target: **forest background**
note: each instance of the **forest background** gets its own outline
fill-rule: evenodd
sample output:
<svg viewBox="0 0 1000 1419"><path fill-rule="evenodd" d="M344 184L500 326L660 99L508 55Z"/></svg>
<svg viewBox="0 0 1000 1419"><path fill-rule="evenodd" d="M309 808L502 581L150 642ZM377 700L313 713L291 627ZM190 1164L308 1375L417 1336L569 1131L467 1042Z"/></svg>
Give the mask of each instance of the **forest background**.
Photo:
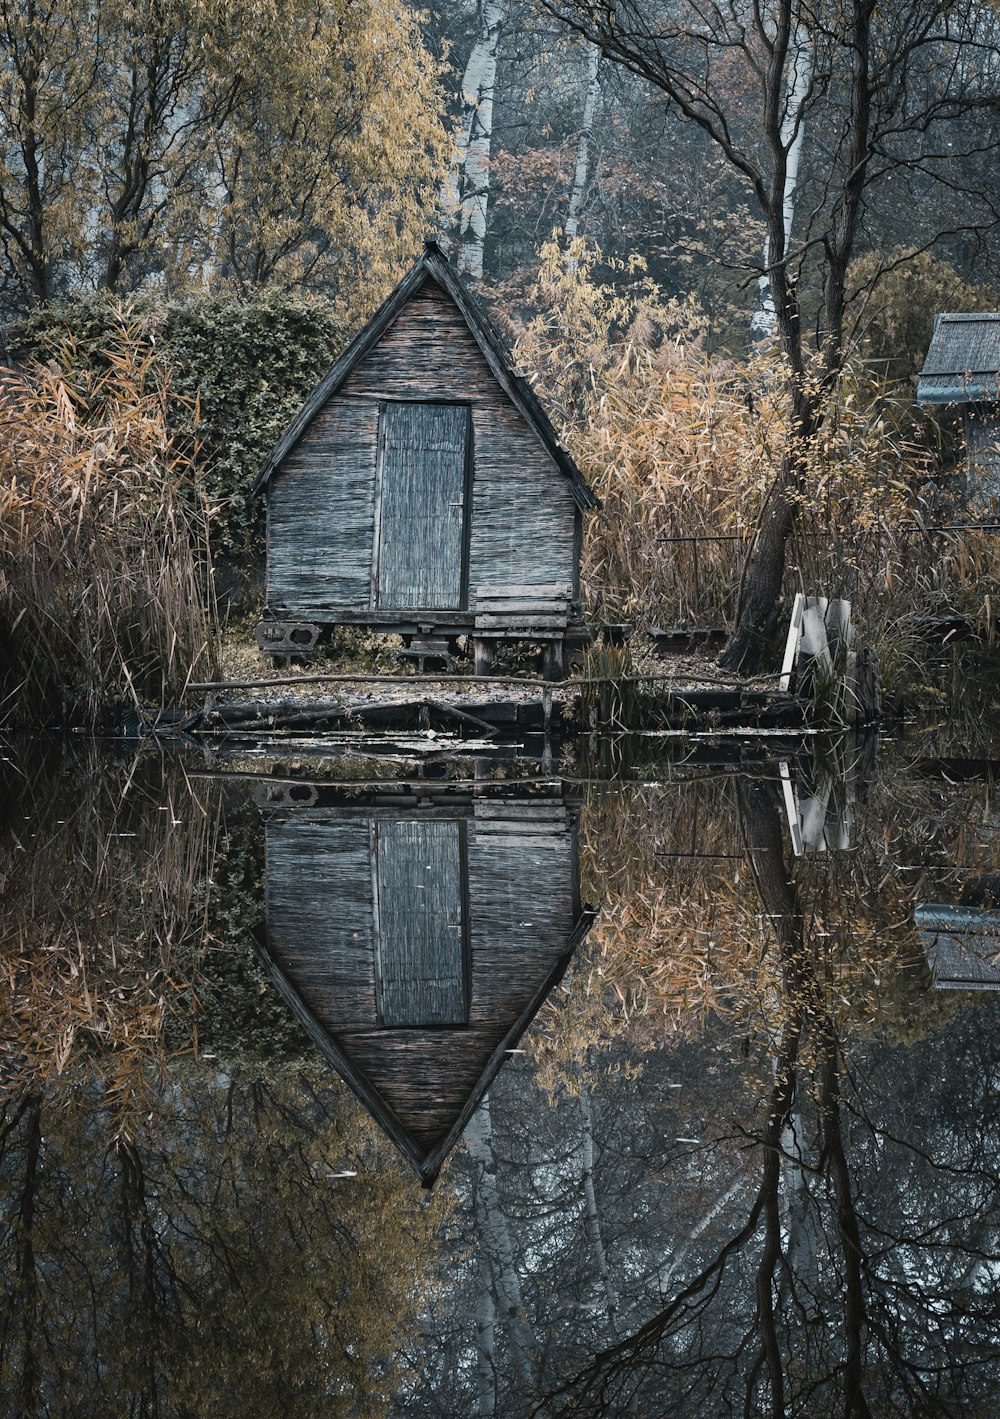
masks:
<svg viewBox="0 0 1000 1419"><path fill-rule="evenodd" d="M588 529L585 570L588 608L596 620L725 625L731 669L759 662L783 595L797 587L853 598L891 678L913 674L908 624L915 611L959 611L992 636L994 595L987 534L935 535L967 502L955 433L916 411L912 389L935 311L996 306L997 15L992 7L913 0L820 7L782 0L767 8L486 2L420 11L391 0L354 4L283 0L262 5L0 3L0 278L5 352L1 620L9 687L50 719L97 721L110 703L174 695L218 653L209 551L227 587L260 556L263 508L244 497L259 464L320 373L401 275L428 235L440 235L494 313L604 507Z"/></svg>
<svg viewBox="0 0 1000 1419"><path fill-rule="evenodd" d="M587 589L595 619L736 624L741 555L774 511L782 586L852 595L889 678L919 673L905 625L915 610L961 609L990 639L997 596L988 532L931 532L959 506L942 475L960 451L914 410L913 383L935 309L995 307L998 78L995 10L914 0L734 8L452 6L427 15L398 4L0 3L0 271L7 362L0 399L0 661L7 714L49 723L100 723L110 707L171 697L210 666L218 644L209 574L253 563L261 513L243 497L261 458L327 363L442 225L605 504L587 533ZM841 1132L834 1090L847 1036L883 1028L909 1039L945 1013L915 971L909 898L943 899L956 870L952 823L972 823L957 862L977 879L996 875L991 823L974 789L919 786L906 798L891 784L850 862L875 906L859 913L844 858L831 854L785 871L776 805L723 786L677 807L657 788L623 807L588 803L584 847L587 896L607 901L577 1012L539 1043L543 1078L567 1088L622 1019L639 1042L719 1018L776 1056L774 1128L790 1115L797 1070L824 1072L824 1112ZM35 1084L62 1074L89 1049L102 1063L114 1152L81 1146L102 1198L121 1200L95 1274L151 1277L156 1230L128 1121L151 1114L146 1067L192 1033L191 951L207 939L201 883L212 875L217 814L148 793L150 826L124 762L119 784L84 765L68 806L6 765L5 902L18 948L4 965L5 1087L26 1089L3 1141L33 1179L42 1139L91 1141L81 1114L44 1112ZM344 1274L345 1221L324 1181L327 1157L363 1157L372 1137L317 1104L294 1154L276 1136L291 1099L281 1076L271 1088L193 1093L201 1137L214 1139L235 1096L237 1125L223 1159L281 1202L222 1215L222 1237L264 1308L248 1332L263 1347L279 1309L294 1317L271 1351L278 1374L303 1372L302 1338L328 1305L320 1290L261 1286L260 1261L295 1214L316 1240L316 1275ZM348 1218L357 1256L345 1289L354 1383L412 1300L410 1260L433 1228L391 1177ZM277 1007L245 968L248 904L259 906L260 871L247 838L222 844L211 924L229 950L198 981L200 1048L233 1057L235 1026L251 1039ZM188 1404L235 1383L217 1254L219 1230L203 1230L181 1279L192 1299L157 1353ZM720 887L708 858L676 868L698 829L705 843L749 852L750 868ZM208 1317L225 1365L206 1375L187 1364L188 1338ZM146 1343L155 1293L148 1279L129 1318L114 1310L107 1326ZM35 1275L24 1206L11 1236L21 1278ZM384 1233L404 1205L411 1249L387 1263ZM21 1290L5 1332L19 1340L34 1313ZM77 1200L50 1228L59 1245L79 1227ZM943 823L924 876L899 881L928 856L926 822ZM684 536L732 538L704 546L696 578ZM588 1089L578 1083L581 1136L593 1138ZM976 1084L992 1076L974 1061L959 1073ZM34 852L16 836L36 813ZM932 1055L917 1089L946 1072ZM956 1118L990 1115L973 1099ZM761 907L779 931L765 943Z"/></svg>

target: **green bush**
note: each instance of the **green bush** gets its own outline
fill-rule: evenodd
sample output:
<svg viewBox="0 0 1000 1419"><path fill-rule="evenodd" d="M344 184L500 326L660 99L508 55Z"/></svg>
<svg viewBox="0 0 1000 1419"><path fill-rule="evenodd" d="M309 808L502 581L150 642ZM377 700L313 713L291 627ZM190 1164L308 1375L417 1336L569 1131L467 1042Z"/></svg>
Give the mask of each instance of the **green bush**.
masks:
<svg viewBox="0 0 1000 1419"><path fill-rule="evenodd" d="M200 938L185 942L177 957L180 976L189 981L194 1002L199 1054L224 1061L229 1069L246 1068L255 1079L279 1076L288 1067L298 1068L321 1059L305 1030L269 980L255 952L251 936L264 920L264 835L260 816L251 804L226 801L223 830L215 841L209 880L208 912ZM192 1018L178 1010L167 1021L167 1045L181 1054L191 1048Z"/></svg>
<svg viewBox="0 0 1000 1419"><path fill-rule="evenodd" d="M168 375L171 432L197 439L201 489L212 508L213 553L227 559L251 559L262 551L264 500L247 501L249 487L284 428L345 344L345 328L322 301L266 291L246 299L213 295L170 302L146 295L124 303L105 296L88 296L38 310L9 332L8 342L15 360L37 359L95 367L104 366L124 327L156 353L155 371Z"/></svg>

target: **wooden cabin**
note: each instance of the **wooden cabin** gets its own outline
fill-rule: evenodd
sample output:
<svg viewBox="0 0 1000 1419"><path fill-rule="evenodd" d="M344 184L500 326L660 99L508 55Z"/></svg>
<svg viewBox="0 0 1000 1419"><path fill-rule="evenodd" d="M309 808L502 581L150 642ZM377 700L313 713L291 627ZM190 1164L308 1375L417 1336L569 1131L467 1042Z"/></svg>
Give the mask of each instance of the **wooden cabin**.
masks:
<svg viewBox="0 0 1000 1419"><path fill-rule="evenodd" d="M934 987L969 990L1000 990L1000 911L965 905L918 903L915 910L915 921L932 973Z"/></svg>
<svg viewBox="0 0 1000 1419"><path fill-rule="evenodd" d="M512 369L496 331L435 244L428 244L422 257L318 385L264 465L252 491L267 495L266 610L256 635L262 651L275 655L309 649L328 627L354 625L401 634L413 654L434 654L464 635L474 638L479 671L488 670L491 646L497 639L534 639L546 647L551 674L561 674L565 638L581 627L579 571L583 512L597 503L531 389Z"/></svg>
<svg viewBox="0 0 1000 1419"><path fill-rule="evenodd" d="M368 799L265 813L266 928L257 936L258 951L273 982L327 1058L429 1187L502 1065L565 968L594 915L580 907L575 820L560 797L487 799L423 786L407 799L395 786Z"/></svg>
<svg viewBox="0 0 1000 1419"><path fill-rule="evenodd" d="M972 496L1000 498L1000 313L943 313L936 316L929 350L918 380L917 399L920 404L952 407L961 412L966 440L968 493Z"/></svg>

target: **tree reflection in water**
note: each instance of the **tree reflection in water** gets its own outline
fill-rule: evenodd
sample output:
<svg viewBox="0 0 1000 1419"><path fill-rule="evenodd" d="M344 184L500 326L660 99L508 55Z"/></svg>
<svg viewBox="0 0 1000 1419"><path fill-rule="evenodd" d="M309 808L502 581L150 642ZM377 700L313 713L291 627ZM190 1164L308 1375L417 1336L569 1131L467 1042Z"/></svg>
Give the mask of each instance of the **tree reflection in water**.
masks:
<svg viewBox="0 0 1000 1419"><path fill-rule="evenodd" d="M870 927L884 911L864 889L880 882L875 858L863 845L850 857L794 866L786 859L776 784L742 779L738 787L740 822L750 875L779 954L780 980L759 1006L771 1026L771 1079L754 1127L741 1132L757 1181L737 1227L712 1239L655 1315L609 1346L530 1410L535 1414L834 1415L980 1415L995 1414L1000 1362L1000 1157L996 1132L998 1071L994 1051L995 1007L974 1011L906 1052L850 1037L851 983L830 945L847 943L855 986L873 966L871 950L883 949L885 977L901 942ZM900 878L881 882L899 926ZM898 819L882 835L881 856L898 825Z"/></svg>
<svg viewBox="0 0 1000 1419"><path fill-rule="evenodd" d="M267 1415L538 1416L988 1416L1000 1396L1000 997L931 990L912 913L915 900L993 905L1000 864L993 786L889 773L873 791L848 851L791 858L775 768L710 782L674 783L666 765L648 789L609 785L586 806L583 895L605 907L574 972L502 1071L429 1202L310 1046L255 964L248 933L262 912L263 825L255 809L148 758L111 760L84 758L12 769L0 805L0 889L3 893L0 1181L0 1416L162 1415L166 1419Z"/></svg>
<svg viewBox="0 0 1000 1419"><path fill-rule="evenodd" d="M142 1136L109 1147L113 1121L98 1097L27 1094L7 1103L0 1139L4 1223L0 1245L0 1412L6 1416L155 1415L212 1418L382 1414L401 1377L397 1351L415 1326L414 1302L427 1274L441 1207L424 1204L397 1167L378 1157L379 1146L339 1090L300 1074L269 1083L225 1077L206 1068L185 1070L157 1106Z"/></svg>
<svg viewBox="0 0 1000 1419"><path fill-rule="evenodd" d="M180 771L165 771L157 758L67 756L52 745L42 761L11 763L3 838L2 1107L0 1137L0 1414L16 1419L50 1416L212 1416L381 1415L401 1378L398 1348L411 1332L445 1204L416 1195L361 1112L317 1062L254 966L245 925L260 908L253 844L257 815L224 813L219 793L194 790ZM209 908L205 889L214 873L220 886Z"/></svg>

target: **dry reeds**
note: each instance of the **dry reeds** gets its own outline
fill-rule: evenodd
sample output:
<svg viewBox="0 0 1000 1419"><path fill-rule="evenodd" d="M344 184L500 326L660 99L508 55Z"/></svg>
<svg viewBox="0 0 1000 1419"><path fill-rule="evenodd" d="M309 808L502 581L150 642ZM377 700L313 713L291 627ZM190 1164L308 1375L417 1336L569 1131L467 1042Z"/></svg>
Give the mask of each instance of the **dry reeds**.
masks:
<svg viewBox="0 0 1000 1419"><path fill-rule="evenodd" d="M214 800L198 798L182 776L163 783L158 760L109 760L91 740L62 764L21 762L18 780L8 784L8 803L19 811L0 836L0 898L3 908L0 954L0 1099L83 1078L98 1082L119 1134L127 1135L148 1106L166 1059L166 1030L171 1019L179 1020L194 1044L195 996L183 961L204 942L207 928L207 889L215 853L218 817Z"/></svg>
<svg viewBox="0 0 1000 1419"><path fill-rule="evenodd" d="M764 379L753 369L707 355L702 320L694 303L666 299L636 265L621 273L618 287L600 284L594 275L601 254L577 241L569 263L556 242L542 248L539 274L529 297L536 314L517 340L518 361L555 415L560 435L603 501L586 532L583 573L590 611L604 621L720 626L732 623L742 552L780 455L781 417Z"/></svg>
<svg viewBox="0 0 1000 1419"><path fill-rule="evenodd" d="M160 704L180 693L188 678L207 678L214 661L206 515L193 484L193 454L174 445L166 423L166 390L149 353L123 326L101 372L75 369L71 347L58 362L23 373L0 371L0 634L2 723L23 725L106 725L126 706L142 701Z"/></svg>
<svg viewBox="0 0 1000 1419"><path fill-rule="evenodd" d="M733 1018L745 1007L746 979L758 980L762 939L752 887L743 863L738 819L732 785L724 779L688 778L661 761L656 785L591 785L581 820L580 861L582 899L600 904L599 915L572 965L573 985L567 998L554 997L528 1038L543 1088L574 1087L576 1072L590 1051L623 1036L640 1049L651 1047L666 1039L699 1037L711 1017ZM734 930L737 915L731 899L746 901Z"/></svg>
<svg viewBox="0 0 1000 1419"><path fill-rule="evenodd" d="M699 313L691 303L666 299L636 263L618 270L615 286L597 280L600 252L577 241L568 256L555 242L542 248L539 272L529 297L534 314L517 341L519 363L554 413L560 435L603 501L586 532L583 572L590 613L597 621L732 628L742 568L766 494L799 434L789 425L788 375L775 351L764 348L743 362L706 352ZM820 432L794 454L803 471L786 567L785 592L850 599L866 643L878 652L883 684L913 679L919 655L913 626L920 617L958 613L989 643L994 639L1000 594L995 534L970 527L940 532L939 523L972 522L969 507L951 508L936 483L936 454L915 430L910 404L859 361L847 367L833 390L807 390L824 405Z"/></svg>
<svg viewBox="0 0 1000 1419"><path fill-rule="evenodd" d="M575 1087L576 1071L589 1052L623 1036L641 1050L668 1039L696 1038L713 1020L725 1020L737 1039L773 1041L803 1000L770 907L758 890L760 857L748 833L740 787L755 783L783 818L776 763L739 778L663 762L655 783L590 786L581 820L581 886L584 899L600 903L599 915L573 963L573 988L544 1009L528 1040L546 1088ZM862 1036L916 1037L949 1017L953 992L933 991L912 911L915 900L953 901L970 892L992 904L999 854L989 823L990 787L906 777L898 764L870 786L856 780L851 741L843 740L836 751L788 765L802 793L831 773L844 803L869 795L864 809L857 802L849 852L810 851L797 858L786 852L769 865L786 877L802 918L794 923L815 995L845 1045Z"/></svg>

